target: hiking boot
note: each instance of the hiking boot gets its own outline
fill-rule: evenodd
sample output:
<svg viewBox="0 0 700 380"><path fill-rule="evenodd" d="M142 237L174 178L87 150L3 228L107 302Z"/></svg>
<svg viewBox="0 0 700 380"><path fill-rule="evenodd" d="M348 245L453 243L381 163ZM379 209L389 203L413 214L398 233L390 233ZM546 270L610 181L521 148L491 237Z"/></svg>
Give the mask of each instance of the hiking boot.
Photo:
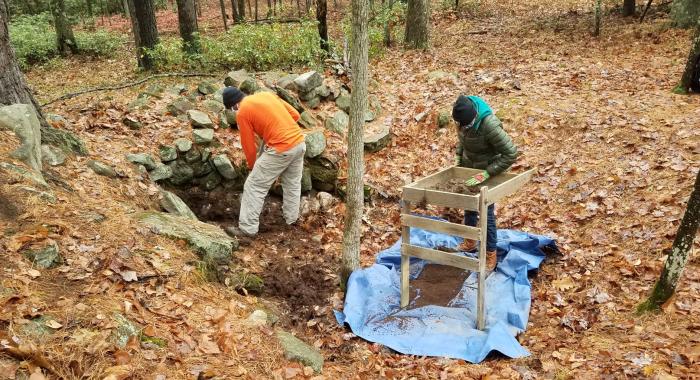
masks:
<svg viewBox="0 0 700 380"><path fill-rule="evenodd" d="M494 251L487 251L486 256L486 269L489 273L494 271L497 265L497 253L494 249Z"/></svg>
<svg viewBox="0 0 700 380"><path fill-rule="evenodd" d="M463 252L469 252L474 250L477 249L478 243L476 240L468 239L464 239L462 243L457 247L457 249Z"/></svg>
<svg viewBox="0 0 700 380"><path fill-rule="evenodd" d="M243 231L239 228L234 226L225 227L225 231L229 236L237 238L240 245L250 245L252 242L255 236L254 234L249 234Z"/></svg>

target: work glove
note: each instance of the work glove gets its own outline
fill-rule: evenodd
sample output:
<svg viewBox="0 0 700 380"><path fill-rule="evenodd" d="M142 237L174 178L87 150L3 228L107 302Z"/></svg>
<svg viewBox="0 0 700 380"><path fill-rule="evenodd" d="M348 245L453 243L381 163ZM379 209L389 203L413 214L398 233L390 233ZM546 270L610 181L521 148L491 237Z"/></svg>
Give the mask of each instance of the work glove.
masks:
<svg viewBox="0 0 700 380"><path fill-rule="evenodd" d="M485 181L490 177L487 171L483 171L483 172L476 174L468 179L466 180L465 184L468 186L475 186Z"/></svg>
<svg viewBox="0 0 700 380"><path fill-rule="evenodd" d="M456 166L460 166L461 164L461 156L459 155L455 155L454 160L454 165Z"/></svg>

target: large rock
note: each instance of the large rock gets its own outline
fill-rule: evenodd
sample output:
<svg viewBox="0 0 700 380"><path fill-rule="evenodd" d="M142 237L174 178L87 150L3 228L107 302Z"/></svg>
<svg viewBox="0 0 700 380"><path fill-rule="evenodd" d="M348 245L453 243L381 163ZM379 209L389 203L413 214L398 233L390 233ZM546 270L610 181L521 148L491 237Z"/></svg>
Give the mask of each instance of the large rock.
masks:
<svg viewBox="0 0 700 380"><path fill-rule="evenodd" d="M320 97L317 96L306 102L306 104L309 108L314 109L318 108L320 105L321 100Z"/></svg>
<svg viewBox="0 0 700 380"><path fill-rule="evenodd" d="M59 253L59 248L55 241L50 241L47 245L38 249L27 250L21 253L36 266L43 269L47 269L55 267L63 263L63 259Z"/></svg>
<svg viewBox="0 0 700 380"><path fill-rule="evenodd" d="M41 126L33 107L25 104L15 104L8 106L0 107L0 128L12 130L22 143L16 150L11 153L11 156L24 162L33 170L40 173L42 169L41 148Z"/></svg>
<svg viewBox="0 0 700 380"><path fill-rule="evenodd" d="M321 154L325 150L327 143L326 138L322 130L309 133L305 135L306 149L305 157L310 158L316 157Z"/></svg>
<svg viewBox="0 0 700 380"><path fill-rule="evenodd" d="M203 95L209 95L214 93L218 90L218 86L213 83L209 81L203 81L199 83L198 88L198 92L202 94Z"/></svg>
<svg viewBox="0 0 700 380"><path fill-rule="evenodd" d="M313 186L311 176L311 172L309 168L305 167L303 170L301 180L301 192L306 193L312 190ZM272 193L278 196L283 196L283 190L281 185L278 181L271 189Z"/></svg>
<svg viewBox="0 0 700 380"><path fill-rule="evenodd" d="M106 164L96 160L90 160L87 164L96 174L104 176L111 178L115 178L119 176L116 171L110 166Z"/></svg>
<svg viewBox="0 0 700 380"><path fill-rule="evenodd" d="M148 154L144 153L138 153L136 154L127 154L126 159L130 162L137 165L143 165L148 171L156 169L156 164L152 157Z"/></svg>
<svg viewBox="0 0 700 380"><path fill-rule="evenodd" d="M238 249L238 244L237 240L230 237L219 227L214 225L197 221L187 218L160 212L145 212L137 215L137 219L143 224L149 227L158 234L172 238L185 240L200 256L206 263L229 263L233 252Z"/></svg>
<svg viewBox="0 0 700 380"><path fill-rule="evenodd" d="M228 73L226 77L224 78L224 82L225 86L239 87L246 79L250 78L250 74L248 74L246 70L242 69L242 70L233 71Z"/></svg>
<svg viewBox="0 0 700 380"><path fill-rule="evenodd" d="M349 114L350 110L351 102L351 97L349 93L345 91L343 91L340 96L336 99L336 106L347 114Z"/></svg>
<svg viewBox="0 0 700 380"><path fill-rule="evenodd" d="M205 190L210 191L216 188L222 182L222 178L218 172L212 170L210 173L203 177L196 180L196 184Z"/></svg>
<svg viewBox="0 0 700 380"><path fill-rule="evenodd" d="M338 158L335 156L324 152L323 154L312 159L307 159L307 166L310 172L313 186L313 188L322 191L331 192L335 190L337 180L339 171Z"/></svg>
<svg viewBox="0 0 700 380"><path fill-rule="evenodd" d="M349 116L343 110L338 110L333 116L325 120L325 128L331 131L341 135L346 135L349 125Z"/></svg>
<svg viewBox="0 0 700 380"><path fill-rule="evenodd" d="M181 98L176 99L171 103L167 107L167 111L174 116L184 115L186 112L195 108L193 104L187 99L183 97L179 97Z"/></svg>
<svg viewBox="0 0 700 380"><path fill-rule="evenodd" d="M260 88L257 83L255 79L251 77L246 79L240 84L239 89L244 93L249 95L253 94L259 90Z"/></svg>
<svg viewBox="0 0 700 380"><path fill-rule="evenodd" d="M295 74L289 74L281 78L276 82L276 86L277 86L284 89L291 90L297 90L294 80L299 76Z"/></svg>
<svg viewBox="0 0 700 380"><path fill-rule="evenodd" d="M310 71L305 73L298 76L294 81L295 84L300 92L304 93L309 92L317 87L321 86L323 83L323 78L318 72L314 71Z"/></svg>
<svg viewBox="0 0 700 380"><path fill-rule="evenodd" d="M178 158L177 157L177 148L169 145L160 145L159 148L159 156L161 161L165 163L172 161L173 161Z"/></svg>
<svg viewBox="0 0 700 380"><path fill-rule="evenodd" d="M160 202L161 207L168 212L172 214L194 220L198 220L196 216L180 197L169 191L161 190L160 193L161 197Z"/></svg>
<svg viewBox="0 0 700 380"><path fill-rule="evenodd" d="M192 164L193 171L194 173L194 177L203 177L211 173L214 169L213 165L208 161L200 161Z"/></svg>
<svg viewBox="0 0 700 380"><path fill-rule="evenodd" d="M202 156L201 152L199 149L195 148L190 150L183 156L185 160L188 164L192 164L200 161Z"/></svg>
<svg viewBox="0 0 700 380"><path fill-rule="evenodd" d="M192 149L193 144L191 140L184 138L179 138L174 141L177 151L181 153L185 153Z"/></svg>
<svg viewBox="0 0 700 380"><path fill-rule="evenodd" d="M0 162L0 168L17 173L24 178L37 185L44 188L48 188L48 185L40 173L33 170L24 168L24 167L4 162Z"/></svg>
<svg viewBox="0 0 700 380"><path fill-rule="evenodd" d="M193 128L213 128L214 124L206 113L200 111L194 110L189 110L187 113L189 119Z"/></svg>
<svg viewBox="0 0 700 380"><path fill-rule="evenodd" d="M204 107L210 112L214 114L218 113L224 110L224 105L220 102L210 99L208 99L203 102Z"/></svg>
<svg viewBox="0 0 700 380"><path fill-rule="evenodd" d="M365 134L363 138L364 147L365 151L372 153L372 152L376 152L384 148L388 145L391 140L391 132L389 126L382 126L374 131Z"/></svg>
<svg viewBox="0 0 700 380"><path fill-rule="evenodd" d="M297 123L304 128L309 129L315 128L317 126L317 122L312 113L308 111L305 111L300 114L300 117Z"/></svg>
<svg viewBox="0 0 700 380"><path fill-rule="evenodd" d="M224 110L224 114L227 122L231 127L236 127L237 125L237 112L229 109L228 110Z"/></svg>
<svg viewBox="0 0 700 380"><path fill-rule="evenodd" d="M316 373L320 373L322 370L324 362L324 358L319 351L300 340L290 333L277 329L276 334L285 352L285 357L289 360L297 361L311 367Z"/></svg>
<svg viewBox="0 0 700 380"><path fill-rule="evenodd" d="M193 135L194 143L197 144L208 144L212 142L214 138L214 130L212 129L197 129L193 131Z"/></svg>
<svg viewBox="0 0 700 380"><path fill-rule="evenodd" d="M168 179L173 176L173 172L171 167L167 165L163 164L158 164L156 168L149 172L149 176L152 181L156 182Z"/></svg>
<svg viewBox="0 0 700 380"><path fill-rule="evenodd" d="M61 150L53 146L44 144L45 145L41 145L41 149L42 157L43 162L51 166L57 166L61 165L65 162L67 158L65 153Z"/></svg>
<svg viewBox="0 0 700 380"><path fill-rule="evenodd" d="M170 183L177 186L183 185L190 182L194 177L194 169L183 160L177 160L169 163L168 165L172 170L172 175L169 180Z"/></svg>
<svg viewBox="0 0 700 380"><path fill-rule="evenodd" d="M227 156L223 154L213 156L211 161L216 169L223 178L230 180L237 178L239 174Z"/></svg>
<svg viewBox="0 0 700 380"><path fill-rule="evenodd" d="M278 96L298 111L298 112L303 113L304 109L299 100L295 96L285 89L279 86L275 88L275 89Z"/></svg>
<svg viewBox="0 0 700 380"><path fill-rule="evenodd" d="M64 130L63 130L50 127L41 129L41 143L54 146L62 150L68 154L74 154L82 156L87 156L89 153L85 143L72 133Z"/></svg>

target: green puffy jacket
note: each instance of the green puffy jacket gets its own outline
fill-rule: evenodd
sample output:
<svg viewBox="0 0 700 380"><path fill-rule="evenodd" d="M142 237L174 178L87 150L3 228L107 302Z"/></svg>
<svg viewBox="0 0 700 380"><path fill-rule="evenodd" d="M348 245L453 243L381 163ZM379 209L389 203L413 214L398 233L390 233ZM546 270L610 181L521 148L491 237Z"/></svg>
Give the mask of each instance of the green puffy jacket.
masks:
<svg viewBox="0 0 700 380"><path fill-rule="evenodd" d="M516 146L502 127L501 121L492 113L482 118L478 124L470 128L460 127L458 131L459 141L457 145L457 155L461 157L460 166L486 170L490 176L494 176L507 170L516 160L518 155Z"/></svg>

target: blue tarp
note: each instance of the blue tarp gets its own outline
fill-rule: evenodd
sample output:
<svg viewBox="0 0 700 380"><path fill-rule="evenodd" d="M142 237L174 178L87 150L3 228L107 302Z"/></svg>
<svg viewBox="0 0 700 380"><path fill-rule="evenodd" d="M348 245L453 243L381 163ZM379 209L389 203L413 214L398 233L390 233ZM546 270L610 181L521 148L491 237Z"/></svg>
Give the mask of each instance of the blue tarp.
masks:
<svg viewBox="0 0 700 380"><path fill-rule="evenodd" d="M382 344L404 354L457 358L478 364L493 350L513 358L530 355L514 337L526 328L529 314L531 299L528 271L538 268L545 257L541 247L548 246L556 247L554 241L550 238L512 230L498 230L498 267L486 280L486 330L482 331L476 329L476 273L470 273L456 297L445 307L437 306L409 307L404 310L400 308L400 240L387 250L380 252L373 266L353 272L349 279L343 312L336 312L337 322L349 325L354 334L367 340ZM411 244L431 248L441 247L456 248L463 239L418 229L411 228ZM413 257L410 267L410 279L416 279L427 262Z"/></svg>

